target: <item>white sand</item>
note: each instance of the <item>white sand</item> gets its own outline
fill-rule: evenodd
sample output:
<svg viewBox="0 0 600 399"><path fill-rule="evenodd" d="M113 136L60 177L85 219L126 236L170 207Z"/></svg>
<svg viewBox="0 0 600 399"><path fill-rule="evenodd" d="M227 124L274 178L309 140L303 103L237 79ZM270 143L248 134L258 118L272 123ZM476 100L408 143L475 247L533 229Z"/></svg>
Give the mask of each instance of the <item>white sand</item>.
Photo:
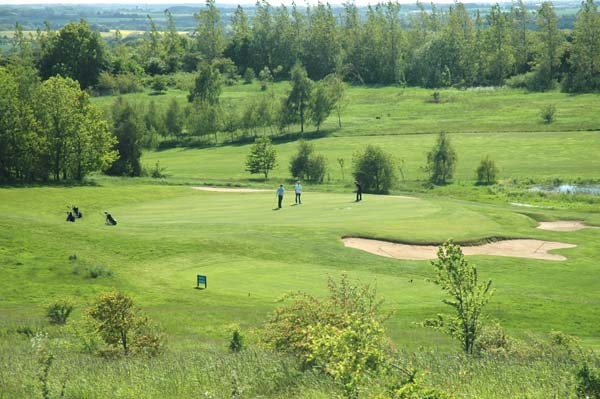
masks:
<svg viewBox="0 0 600 399"><path fill-rule="evenodd" d="M263 192L274 191L276 190L256 189L247 188L227 187L202 186L196 186L191 189L215 192L236 192L240 193L253 192Z"/></svg>

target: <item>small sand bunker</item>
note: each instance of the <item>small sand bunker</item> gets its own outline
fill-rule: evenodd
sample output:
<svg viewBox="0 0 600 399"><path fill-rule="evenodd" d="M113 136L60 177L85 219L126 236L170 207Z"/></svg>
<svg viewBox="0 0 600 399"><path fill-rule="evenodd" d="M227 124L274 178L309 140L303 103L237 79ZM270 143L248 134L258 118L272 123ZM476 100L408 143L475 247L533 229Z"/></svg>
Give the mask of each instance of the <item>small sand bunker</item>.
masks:
<svg viewBox="0 0 600 399"><path fill-rule="evenodd" d="M586 228L598 228L593 226L588 226L584 224L580 221L556 221L552 222L540 222L537 227L538 229L554 231L574 231Z"/></svg>
<svg viewBox="0 0 600 399"><path fill-rule="evenodd" d="M263 192L270 191L272 190L258 189L230 187L225 187L203 186L194 186L196 187L192 187L192 189L215 192L236 192L240 193L253 192Z"/></svg>
<svg viewBox="0 0 600 399"><path fill-rule="evenodd" d="M517 239L513 240L507 240L490 243L478 246L465 246L461 248L465 255L487 255L529 258L548 260L566 260L565 256L547 253L549 251L557 249L574 248L576 245L557 242L553 242L530 239ZM344 238L343 241L346 247L360 249L377 255L406 260L431 260L437 258L438 246L415 245L399 244L385 241L357 238Z"/></svg>

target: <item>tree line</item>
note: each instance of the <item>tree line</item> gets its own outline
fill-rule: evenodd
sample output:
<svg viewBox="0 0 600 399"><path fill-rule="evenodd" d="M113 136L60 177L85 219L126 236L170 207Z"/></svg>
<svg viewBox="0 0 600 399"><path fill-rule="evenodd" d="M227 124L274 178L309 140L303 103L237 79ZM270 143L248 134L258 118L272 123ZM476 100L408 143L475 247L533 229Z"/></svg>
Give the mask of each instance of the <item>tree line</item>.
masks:
<svg viewBox="0 0 600 399"><path fill-rule="evenodd" d="M338 14L326 3L300 9L296 5L273 7L266 1L259 1L250 14L239 5L229 21L224 20L214 0L207 0L205 8L194 14L197 24L193 34L183 35L178 31L174 17L165 9L166 25L161 31L148 15L148 32L141 38L127 40L118 32L106 42L83 21L67 24L58 33L47 28L27 37L17 22L12 48L0 60L4 65L17 56L31 58L44 79L59 74L75 79L85 88L97 85L102 74L114 77L170 74L179 71L196 71L201 61L218 66L221 73L229 79L266 73L277 79L289 79L294 66L299 63L304 66L310 79L319 80L333 73L348 82L364 84L397 84L432 88L451 87L471 87L509 84L535 90L548 90L560 83L563 90L570 92L598 91L600 87L600 15L593 0L583 0L572 30L560 30L558 17L551 2L542 2L534 12L517 0L508 10L495 3L489 10L471 12L460 2L440 11L433 4L429 10L418 2L419 11L406 16L400 13L400 4L394 1L367 7L365 14L353 3L346 3Z"/></svg>

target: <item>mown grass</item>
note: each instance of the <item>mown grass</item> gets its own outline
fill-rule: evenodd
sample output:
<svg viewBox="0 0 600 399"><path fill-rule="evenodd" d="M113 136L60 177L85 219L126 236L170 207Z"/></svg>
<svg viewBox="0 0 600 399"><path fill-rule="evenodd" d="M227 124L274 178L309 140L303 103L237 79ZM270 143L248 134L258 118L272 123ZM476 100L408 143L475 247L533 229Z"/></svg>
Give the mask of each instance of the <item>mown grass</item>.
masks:
<svg viewBox="0 0 600 399"><path fill-rule="evenodd" d="M93 184L77 186L0 187L0 381L2 398L39 396L38 363L26 332L46 331L58 349L51 376L55 393L60 389L60 377L69 374L65 398L232 397L234 378L244 397L329 398L340 394L339 388L317 372L300 372L294 360L264 350L259 344L262 325L284 293L299 290L323 296L327 278L348 274L352 280L373 284L393 315L385 326L388 336L401 353L399 358L425 373L425 381L458 397L573 397L575 363L556 357L463 358L456 342L439 332L420 327L417 323L447 311L440 288L429 282L434 272L429 262L394 260L343 247L342 235L365 236L412 243L440 243L451 237L459 242L483 241L498 237L534 238L578 244L576 248L558 251L568 259L561 262L489 256L468 257L478 268L480 279L492 279L496 291L485 312L486 320L497 320L513 337L545 336L554 329L579 337L587 348L600 348L598 279L599 229L559 232L536 230L537 220L577 219L599 226L598 200L591 196L571 197L526 192L531 182L597 181L599 166L598 114L593 112L597 95L570 97L560 93L526 94L512 90L442 91L443 104L427 103L430 90L393 88L350 88L342 129L335 129L335 117L327 121L328 135L310 141L327 158L328 172L324 185L305 185L302 206L293 206L290 185L282 210L275 210L275 185L290 181L288 164L298 145L294 142L275 142L280 161L267 182L243 170L249 145L222 145L200 149L176 149L145 153L142 162L149 169L159 160L167 175L166 179L92 177ZM124 290L165 333L167 351L157 358L103 359L82 350L79 333L86 309L100 293L114 289ZM363 203L352 202L351 156L368 144L378 144L394 155L402 166L403 178L393 192L415 195L411 198L365 194ZM459 157L454 185L432 189L426 187L425 157L440 130L448 130ZM45 306L58 299L70 299L77 305L66 328L50 327L44 317ZM474 172L482 156L490 154L500 169L500 185L475 187ZM191 189L196 184L261 187L270 191L251 193L217 193ZM257 84L224 88L224 97L236 105L260 93ZM233 329L241 330L249 350L239 358L224 352ZM152 98L163 108L173 96L185 101L186 92L171 90L164 96L128 95L132 101L146 102ZM548 127L540 122L537 109L545 103L557 103L558 121ZM75 223L64 222L67 205L78 205L85 215ZM199 273L208 275L208 290L196 290L194 277ZM105 209L120 222L114 227L104 225ZM380 394L376 384L366 388L365 397ZM93 100L107 109L113 97ZM540 207L513 206L511 202L533 203ZM273 87L281 92L288 86L280 82ZM336 159L345 159L344 175Z"/></svg>

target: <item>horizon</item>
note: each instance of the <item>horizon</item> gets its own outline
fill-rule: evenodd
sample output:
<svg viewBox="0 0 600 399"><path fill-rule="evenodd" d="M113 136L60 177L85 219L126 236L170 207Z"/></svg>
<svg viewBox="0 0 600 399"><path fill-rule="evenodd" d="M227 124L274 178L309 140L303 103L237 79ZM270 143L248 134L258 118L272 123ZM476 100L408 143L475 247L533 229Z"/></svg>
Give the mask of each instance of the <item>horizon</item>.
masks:
<svg viewBox="0 0 600 399"><path fill-rule="evenodd" d="M192 1L172 2L165 0L144 0L146 1L121 0L50 0L42 2L39 0L0 0L0 6L8 5L17 6L45 6L52 5L56 6L65 5L98 6L106 5L115 6L115 5L132 6L164 5L169 7L178 6L205 6L205 1L190 2ZM254 6L257 1L247 0L220 0L215 2L217 6ZM329 4L333 6L340 6L349 1L341 0L325 1L313 0L308 1L300 1L296 2L298 6L315 5L319 3ZM511 0L498 1L494 0L467 0L458 3L469 4L478 4L511 3ZM375 5L386 1L381 0L377 1L362 0L358 0L353 2L358 6ZM281 5L290 6L294 0L279 0L270 2L272 6L277 7ZM434 0L426 4L442 4L446 5L455 3L455 0ZM418 0L398 0L398 4L409 5L416 5ZM528 0L523 2L526 4L537 4L539 1ZM558 1L555 3L567 2L569 1Z"/></svg>

